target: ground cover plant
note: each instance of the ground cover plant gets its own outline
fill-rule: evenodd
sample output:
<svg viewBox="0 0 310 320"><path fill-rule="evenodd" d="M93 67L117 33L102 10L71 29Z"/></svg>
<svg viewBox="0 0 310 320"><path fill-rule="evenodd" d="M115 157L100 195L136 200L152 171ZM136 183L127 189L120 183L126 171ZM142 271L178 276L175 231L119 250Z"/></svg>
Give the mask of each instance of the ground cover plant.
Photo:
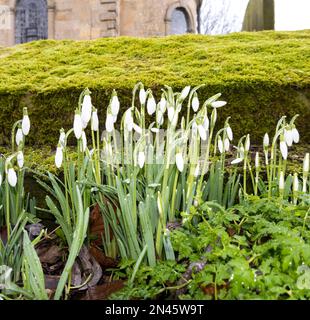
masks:
<svg viewBox="0 0 310 320"><path fill-rule="evenodd" d="M91 91L87 88L82 92L72 113L73 126L67 130L60 128L54 160L57 170L53 172L27 169L24 159L24 151L32 124L25 107L22 119L13 124L10 155L0 158L0 213L1 233L0 252L1 278L0 287L2 299L102 299L117 291L111 298L148 298L251 299L308 299L310 260L309 233L309 153L305 154L302 162L292 173L288 168L288 155L293 145L299 143L300 135L296 125L297 116L280 118L273 132L264 133L261 149L254 150L251 144L251 134L247 133L235 141L230 117L220 123L218 115L227 104L219 94L205 98L200 93L204 85L194 87L186 86L178 93L168 86L163 87L158 100L140 81L134 86L129 107L123 113L116 90L112 92L106 111L105 123L100 122L97 109L93 104ZM30 171L45 194L45 205L37 205L36 200L27 195L24 188L25 171ZM39 220L41 212L53 217L53 226L45 226L44 219Z"/></svg>

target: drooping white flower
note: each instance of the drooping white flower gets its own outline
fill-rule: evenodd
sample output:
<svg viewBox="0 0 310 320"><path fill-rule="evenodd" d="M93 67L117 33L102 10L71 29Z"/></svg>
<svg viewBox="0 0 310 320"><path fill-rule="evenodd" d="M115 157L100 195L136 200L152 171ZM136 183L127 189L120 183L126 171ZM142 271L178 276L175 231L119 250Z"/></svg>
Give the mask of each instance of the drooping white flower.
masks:
<svg viewBox="0 0 310 320"><path fill-rule="evenodd" d="M282 190L283 192L285 183L284 179L284 175L283 171L280 172L279 183L279 188L281 192Z"/></svg>
<svg viewBox="0 0 310 320"><path fill-rule="evenodd" d="M61 145L59 145L56 150L55 159L55 164L57 168L60 168L62 164L63 160L63 149Z"/></svg>
<svg viewBox="0 0 310 320"><path fill-rule="evenodd" d="M256 152L255 157L255 165L256 169L259 168L260 164L260 161L259 154L260 153Z"/></svg>
<svg viewBox="0 0 310 320"><path fill-rule="evenodd" d="M211 103L211 106L214 108L219 108L224 106L228 103L225 101L215 101Z"/></svg>
<svg viewBox="0 0 310 320"><path fill-rule="evenodd" d="M168 118L170 122L172 122L174 117L174 113L175 113L174 107L170 106L168 108Z"/></svg>
<svg viewBox="0 0 310 320"><path fill-rule="evenodd" d="M226 127L226 131L228 139L231 141L233 140L233 133L231 127L229 125Z"/></svg>
<svg viewBox="0 0 310 320"><path fill-rule="evenodd" d="M206 131L207 133L209 129L209 120L207 116L208 115L206 115L203 122L203 126Z"/></svg>
<svg viewBox="0 0 310 320"><path fill-rule="evenodd" d="M292 146L293 142L293 135L291 130L289 129L285 129L284 132L284 139L288 147Z"/></svg>
<svg viewBox="0 0 310 320"><path fill-rule="evenodd" d="M265 133L263 140L263 144L264 148L267 148L269 145L269 137L268 133Z"/></svg>
<svg viewBox="0 0 310 320"><path fill-rule="evenodd" d="M153 96L153 95L150 94L150 95L147 102L147 111L149 115L153 115L155 113L156 109L156 102Z"/></svg>
<svg viewBox="0 0 310 320"><path fill-rule="evenodd" d="M292 130L293 141L294 143L298 143L300 139L300 136L298 131L295 126Z"/></svg>
<svg viewBox="0 0 310 320"><path fill-rule="evenodd" d="M58 142L63 148L65 145L66 135L64 129L61 129L60 131L59 142Z"/></svg>
<svg viewBox="0 0 310 320"><path fill-rule="evenodd" d="M305 173L309 173L309 164L310 160L309 157L309 153L306 153L304 158L303 165L303 172Z"/></svg>
<svg viewBox="0 0 310 320"><path fill-rule="evenodd" d="M22 150L18 151L17 156L17 163L20 169L21 168L22 168L24 164L24 156L22 151L20 151Z"/></svg>
<svg viewBox="0 0 310 320"><path fill-rule="evenodd" d="M92 112L92 107L91 96L88 94L86 94L83 99L83 101L81 111L81 116L84 126L90 121Z"/></svg>
<svg viewBox="0 0 310 320"><path fill-rule="evenodd" d="M15 171L12 167L8 169L8 175L7 173L8 183L13 187L15 187L17 182L17 176Z"/></svg>
<svg viewBox="0 0 310 320"><path fill-rule="evenodd" d="M154 127L152 129L151 127L151 132L155 133L159 133L159 129Z"/></svg>
<svg viewBox="0 0 310 320"><path fill-rule="evenodd" d="M109 113L108 112L106 119L106 124L105 122L106 127L106 131L110 133L111 132L114 130L114 122L113 115Z"/></svg>
<svg viewBox="0 0 310 320"><path fill-rule="evenodd" d="M293 186L293 190L294 192L298 192L299 190L299 181L297 173L294 173Z"/></svg>
<svg viewBox="0 0 310 320"><path fill-rule="evenodd" d="M224 141L224 149L225 151L229 151L230 146L230 142L228 138L225 138Z"/></svg>
<svg viewBox="0 0 310 320"><path fill-rule="evenodd" d="M92 113L91 122L91 130L94 131L98 131L99 129L99 121L97 111L97 109L94 109Z"/></svg>
<svg viewBox="0 0 310 320"><path fill-rule="evenodd" d="M160 102L160 111L164 114L166 110L167 104L167 102L164 96L162 96Z"/></svg>
<svg viewBox="0 0 310 320"><path fill-rule="evenodd" d="M158 126L161 126L163 124L164 120L163 114L160 108L157 112L156 117L156 121Z"/></svg>
<svg viewBox="0 0 310 320"><path fill-rule="evenodd" d="M185 100L188 95L190 91L191 86L190 88L190 86L186 86L182 91L180 97L181 100Z"/></svg>
<svg viewBox="0 0 310 320"><path fill-rule="evenodd" d="M145 153L143 151L139 151L138 156L138 164L141 170L143 168L145 161Z"/></svg>
<svg viewBox="0 0 310 320"><path fill-rule="evenodd" d="M192 108L194 112L197 112L199 108L199 103L200 105L199 100L197 94L195 94L192 100Z"/></svg>
<svg viewBox="0 0 310 320"><path fill-rule="evenodd" d="M184 168L184 161L183 156L181 152L178 152L176 155L176 165L179 171L182 172Z"/></svg>
<svg viewBox="0 0 310 320"><path fill-rule="evenodd" d="M85 152L87 147L87 141L85 131L83 131L82 134L81 139L82 137L82 152Z"/></svg>
<svg viewBox="0 0 310 320"><path fill-rule="evenodd" d="M224 149L223 141L222 140L220 136L219 136L217 140L218 148L220 153L223 153Z"/></svg>
<svg viewBox="0 0 310 320"><path fill-rule="evenodd" d="M245 151L248 152L250 148L250 136L249 133L246 137L244 148Z"/></svg>
<svg viewBox="0 0 310 320"><path fill-rule="evenodd" d="M88 124L88 122L85 122L82 118L82 128L85 129L86 129L86 128Z"/></svg>
<svg viewBox="0 0 310 320"><path fill-rule="evenodd" d="M288 155L288 148L286 143L283 139L281 142L280 140L280 149L283 159L286 160Z"/></svg>
<svg viewBox="0 0 310 320"><path fill-rule="evenodd" d="M139 93L139 97L140 103L141 105L145 105L146 99L146 90L145 92L144 88L141 88Z"/></svg>
<svg viewBox="0 0 310 320"><path fill-rule="evenodd" d="M130 133L133 129L133 123L134 125L131 109L128 109L125 113L124 122L124 126Z"/></svg>
<svg viewBox="0 0 310 320"><path fill-rule="evenodd" d="M243 161L245 159L240 157L235 159L230 163L233 164L237 164Z"/></svg>
<svg viewBox="0 0 310 320"><path fill-rule="evenodd" d="M29 134L30 128L30 120L28 115L27 108L24 108L23 114L22 125L22 131L25 136Z"/></svg>
<svg viewBox="0 0 310 320"><path fill-rule="evenodd" d="M120 103L117 95L115 95L112 97L111 106L111 112L113 116L117 116L119 112L120 108Z"/></svg>
<svg viewBox="0 0 310 320"><path fill-rule="evenodd" d="M133 125L132 124L134 130L139 134L141 135L142 133L142 128L136 124L134 122Z"/></svg>
<svg viewBox="0 0 310 320"><path fill-rule="evenodd" d="M23 140L23 133L21 128L18 128L16 133L15 140L18 147L19 145Z"/></svg>
<svg viewBox="0 0 310 320"><path fill-rule="evenodd" d="M211 114L211 127L214 127L217 120L217 110L218 109L214 108Z"/></svg>
<svg viewBox="0 0 310 320"><path fill-rule="evenodd" d="M73 126L74 132L76 139L80 139L82 134L83 127L82 120L81 116L78 110L77 109L74 118L74 122Z"/></svg>
<svg viewBox="0 0 310 320"><path fill-rule="evenodd" d="M203 125L199 125L197 126L200 137L204 142L207 138L207 134L205 129Z"/></svg>

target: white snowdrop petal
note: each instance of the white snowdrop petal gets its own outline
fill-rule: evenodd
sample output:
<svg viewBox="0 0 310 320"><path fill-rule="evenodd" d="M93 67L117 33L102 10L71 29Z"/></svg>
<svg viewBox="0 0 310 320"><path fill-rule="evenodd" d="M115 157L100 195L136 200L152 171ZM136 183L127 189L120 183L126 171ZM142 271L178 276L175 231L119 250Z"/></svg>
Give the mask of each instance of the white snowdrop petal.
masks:
<svg viewBox="0 0 310 320"><path fill-rule="evenodd" d="M169 106L171 107L168 107L168 118L171 123L173 120L175 111L173 107Z"/></svg>
<svg viewBox="0 0 310 320"><path fill-rule="evenodd" d="M106 131L110 133L111 132L114 130L114 119L112 114L108 114L106 118Z"/></svg>
<svg viewBox="0 0 310 320"><path fill-rule="evenodd" d="M190 86L186 86L182 91L180 96L181 100L185 100L188 95L190 91L191 86L190 88Z"/></svg>
<svg viewBox="0 0 310 320"><path fill-rule="evenodd" d="M21 168L22 168L24 164L24 156L22 151L19 151L17 155L17 163L20 169Z"/></svg>
<svg viewBox="0 0 310 320"><path fill-rule="evenodd" d="M138 164L141 170L143 168L145 161L145 153L142 151L141 150L138 154Z"/></svg>
<svg viewBox="0 0 310 320"><path fill-rule="evenodd" d="M62 164L63 160L63 151L62 147L57 147L56 151L55 160L55 164L57 168L60 168Z"/></svg>
<svg viewBox="0 0 310 320"><path fill-rule="evenodd" d="M219 108L224 106L228 103L224 101L215 101L211 103L211 106L214 108Z"/></svg>
<svg viewBox="0 0 310 320"><path fill-rule="evenodd" d="M120 103L118 98L115 94L112 99L111 106L111 111L113 116L117 116L119 112L120 108Z"/></svg>
<svg viewBox="0 0 310 320"><path fill-rule="evenodd" d="M199 100L197 96L194 96L192 100L192 108L194 112L197 112L199 108Z"/></svg>
<svg viewBox="0 0 310 320"><path fill-rule="evenodd" d="M97 111L93 111L92 113L91 124L91 130L96 131L100 130L99 129L99 121Z"/></svg>
<svg viewBox="0 0 310 320"><path fill-rule="evenodd" d="M225 151L229 151L230 145L229 139L227 138L225 138L224 143L224 147Z"/></svg>
<svg viewBox="0 0 310 320"><path fill-rule="evenodd" d="M163 96L160 101L160 111L163 113L165 113L166 109L166 106L167 102L165 98Z"/></svg>
<svg viewBox="0 0 310 320"><path fill-rule="evenodd" d="M264 147L268 147L269 145L269 137L268 133L265 133L263 140L263 143Z"/></svg>
<svg viewBox="0 0 310 320"><path fill-rule="evenodd" d="M226 129L226 132L229 140L232 141L233 139L233 134L232 130L230 126L229 125Z"/></svg>
<svg viewBox="0 0 310 320"><path fill-rule="evenodd" d="M147 111L149 115L153 115L155 113L156 109L156 104L155 100L152 96L148 99L147 104Z"/></svg>
<svg viewBox="0 0 310 320"><path fill-rule="evenodd" d="M285 141L281 141L280 144L280 149L283 159L286 160L288 155L288 149L287 145Z"/></svg>
<svg viewBox="0 0 310 320"><path fill-rule="evenodd" d="M176 165L179 171L182 172L184 168L184 160L182 154L183 153L177 153L176 156Z"/></svg>
<svg viewBox="0 0 310 320"><path fill-rule="evenodd" d="M292 134L294 143L298 143L300 139L300 136L298 130L295 128L292 129Z"/></svg>
<svg viewBox="0 0 310 320"><path fill-rule="evenodd" d="M235 159L230 163L233 164L237 164L243 161L245 159L241 158L237 158Z"/></svg>
<svg viewBox="0 0 310 320"><path fill-rule="evenodd" d="M24 115L22 121L22 131L25 136L29 134L30 128L30 120L28 115Z"/></svg>
<svg viewBox="0 0 310 320"><path fill-rule="evenodd" d="M309 157L309 153L306 153L305 158L304 156L303 167L303 171L304 173L308 173L309 171L309 164L310 160Z"/></svg>
<svg viewBox="0 0 310 320"><path fill-rule="evenodd" d="M203 125L198 125L198 131L201 139L204 141L207 139L207 136L205 128L204 129Z"/></svg>
<svg viewBox="0 0 310 320"><path fill-rule="evenodd" d="M223 142L221 138L219 136L217 143L218 141L218 148L220 153L223 153L224 149Z"/></svg>
<svg viewBox="0 0 310 320"><path fill-rule="evenodd" d="M9 168L8 172L8 176L7 176L9 184L13 187L15 187L17 183L17 176L15 170L13 168Z"/></svg>
<svg viewBox="0 0 310 320"><path fill-rule="evenodd" d="M83 122L83 126L84 128L86 127L88 122L89 122L91 118L92 108L91 98L90 95L85 95L83 100L81 112L81 117ZM86 123L86 126L85 125Z"/></svg>
<svg viewBox="0 0 310 320"><path fill-rule="evenodd" d="M145 104L146 100L146 91L142 88L141 90L140 88L139 96L140 104L143 105Z"/></svg>
<svg viewBox="0 0 310 320"><path fill-rule="evenodd" d="M293 142L293 137L292 132L289 128L289 130L284 130L284 139L288 147L289 145L289 147L292 146Z"/></svg>
<svg viewBox="0 0 310 320"><path fill-rule="evenodd" d="M142 133L142 128L136 124L134 122L133 125L132 124L134 130L139 134L141 135Z"/></svg>
<svg viewBox="0 0 310 320"><path fill-rule="evenodd" d="M295 172L294 176L293 185L293 190L294 192L298 192L299 188L299 183L298 176Z"/></svg>
<svg viewBox="0 0 310 320"><path fill-rule="evenodd" d="M18 128L16 133L15 140L18 147L19 145L23 140L23 133L21 128Z"/></svg>
<svg viewBox="0 0 310 320"><path fill-rule="evenodd" d="M281 170L279 180L279 188L280 190L284 190L285 181L284 180L284 174Z"/></svg>
<svg viewBox="0 0 310 320"><path fill-rule="evenodd" d="M85 132L83 130L82 134L81 138L82 136L82 151L85 152L87 147L87 141Z"/></svg>

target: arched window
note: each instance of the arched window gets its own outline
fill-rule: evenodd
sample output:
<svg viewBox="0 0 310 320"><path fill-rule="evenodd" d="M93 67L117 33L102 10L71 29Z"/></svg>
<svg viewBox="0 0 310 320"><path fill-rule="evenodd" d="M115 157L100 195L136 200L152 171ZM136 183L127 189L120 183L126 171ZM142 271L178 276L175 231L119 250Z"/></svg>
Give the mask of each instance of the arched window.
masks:
<svg viewBox="0 0 310 320"><path fill-rule="evenodd" d="M189 31L189 26L188 19L189 21L188 15L185 9L180 7L173 10L171 18L171 25L170 34L181 34L188 33Z"/></svg>
<svg viewBox="0 0 310 320"><path fill-rule="evenodd" d="M32 41L42 39L47 39L48 35L48 11L47 4L46 0L18 0L16 3L15 28L15 42L18 44Z"/></svg>

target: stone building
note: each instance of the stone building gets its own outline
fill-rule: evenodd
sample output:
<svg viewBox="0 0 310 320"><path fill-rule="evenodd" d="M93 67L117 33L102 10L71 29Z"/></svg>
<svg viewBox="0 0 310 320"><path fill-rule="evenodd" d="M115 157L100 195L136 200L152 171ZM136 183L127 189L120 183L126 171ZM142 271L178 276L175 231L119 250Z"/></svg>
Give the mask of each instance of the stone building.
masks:
<svg viewBox="0 0 310 320"><path fill-rule="evenodd" d="M0 46L8 46L40 39L65 39L84 40L123 35L143 37L152 36L162 36L171 34L196 33L198 29L198 14L201 0L0 0Z"/></svg>

